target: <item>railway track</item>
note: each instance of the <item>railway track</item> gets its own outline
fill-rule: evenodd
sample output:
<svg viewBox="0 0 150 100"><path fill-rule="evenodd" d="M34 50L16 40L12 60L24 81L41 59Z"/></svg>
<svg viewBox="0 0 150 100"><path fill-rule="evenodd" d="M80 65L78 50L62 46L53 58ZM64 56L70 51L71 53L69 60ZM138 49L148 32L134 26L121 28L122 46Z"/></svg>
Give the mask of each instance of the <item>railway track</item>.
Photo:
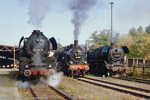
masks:
<svg viewBox="0 0 150 100"><path fill-rule="evenodd" d="M41 100L73 100L73 99L62 92L51 86L47 86L49 87L35 88L30 87L30 90L33 96L34 97L30 99Z"/></svg>
<svg viewBox="0 0 150 100"><path fill-rule="evenodd" d="M128 77L123 78L119 78L113 77L113 78L125 80L129 81L133 81L141 83L150 84L150 80L146 79L142 79L132 78L126 78Z"/></svg>
<svg viewBox="0 0 150 100"><path fill-rule="evenodd" d="M86 77L82 78L78 78L79 81L81 81L92 84L103 87L115 90L122 92L131 94L137 96L148 99L150 99L150 90L149 89L145 89L137 87L129 86L130 85L125 85L114 82L107 81L102 79L99 79L91 77Z"/></svg>

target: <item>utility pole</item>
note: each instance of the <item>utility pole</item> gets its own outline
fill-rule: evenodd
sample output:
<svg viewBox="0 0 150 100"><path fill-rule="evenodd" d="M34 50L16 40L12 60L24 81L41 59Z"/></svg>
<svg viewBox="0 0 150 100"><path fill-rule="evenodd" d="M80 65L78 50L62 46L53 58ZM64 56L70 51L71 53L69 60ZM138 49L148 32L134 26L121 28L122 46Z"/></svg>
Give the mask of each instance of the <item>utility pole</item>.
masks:
<svg viewBox="0 0 150 100"><path fill-rule="evenodd" d="M15 56L16 56L15 53L15 46L13 52L14 50L14 65L13 63L15 69L16 67L15 64L16 66L15 59L16 59Z"/></svg>
<svg viewBox="0 0 150 100"><path fill-rule="evenodd" d="M113 38L113 14L112 9L113 11L113 4L115 3L111 2L110 1L111 7L111 42L110 40L112 46L112 44L113 40L112 42Z"/></svg>
<svg viewBox="0 0 150 100"><path fill-rule="evenodd" d="M60 39L58 37L58 48L60 48Z"/></svg>

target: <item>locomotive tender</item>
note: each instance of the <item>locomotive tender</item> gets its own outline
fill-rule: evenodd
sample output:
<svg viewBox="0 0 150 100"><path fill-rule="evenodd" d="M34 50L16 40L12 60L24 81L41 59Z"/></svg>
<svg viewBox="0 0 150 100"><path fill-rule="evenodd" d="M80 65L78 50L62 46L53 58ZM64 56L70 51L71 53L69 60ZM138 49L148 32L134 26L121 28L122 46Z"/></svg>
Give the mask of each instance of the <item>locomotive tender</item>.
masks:
<svg viewBox="0 0 150 100"><path fill-rule="evenodd" d="M118 73L120 74L125 73L126 73L127 66L126 59L126 54L129 53L129 49L125 46L120 47L122 46L110 45L112 46L107 46L101 47L91 50L90 49L87 53L87 59L90 66L90 73L96 74L98 75L102 75L109 76L114 75Z"/></svg>
<svg viewBox="0 0 150 100"><path fill-rule="evenodd" d="M51 50L56 50L57 48L57 44L55 40L55 38L51 37L53 38L48 39L43 33L38 30L34 30L31 35L27 38L22 37L20 40L19 44L19 48L21 48L18 54L19 62L19 74L18 78L24 81L25 80L34 77L34 78L38 78L42 76L45 76L54 74L56 69L56 63L57 59L52 55L51 54ZM20 47L23 40L24 43L22 48Z"/></svg>
<svg viewBox="0 0 150 100"><path fill-rule="evenodd" d="M56 52L57 59L59 68L61 69L59 70L63 70L64 74L68 76L80 76L80 75L84 76L85 75L85 71L86 73L89 69L89 66L88 66L85 53L86 53L79 45L78 47L78 42L76 39L74 42L74 45L72 44L69 46L61 48Z"/></svg>

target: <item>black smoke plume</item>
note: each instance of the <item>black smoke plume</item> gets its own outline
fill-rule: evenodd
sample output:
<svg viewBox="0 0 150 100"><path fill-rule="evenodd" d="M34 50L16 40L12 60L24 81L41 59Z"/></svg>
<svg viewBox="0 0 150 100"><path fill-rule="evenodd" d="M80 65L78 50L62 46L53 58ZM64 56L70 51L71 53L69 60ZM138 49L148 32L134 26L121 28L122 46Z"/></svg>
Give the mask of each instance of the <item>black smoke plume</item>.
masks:
<svg viewBox="0 0 150 100"><path fill-rule="evenodd" d="M78 40L78 37L80 33L80 29L82 25L88 17L88 12L90 9L92 7L96 4L97 0L72 0L69 6L69 8L73 13L73 17L71 21L74 25L74 39L77 40Z"/></svg>

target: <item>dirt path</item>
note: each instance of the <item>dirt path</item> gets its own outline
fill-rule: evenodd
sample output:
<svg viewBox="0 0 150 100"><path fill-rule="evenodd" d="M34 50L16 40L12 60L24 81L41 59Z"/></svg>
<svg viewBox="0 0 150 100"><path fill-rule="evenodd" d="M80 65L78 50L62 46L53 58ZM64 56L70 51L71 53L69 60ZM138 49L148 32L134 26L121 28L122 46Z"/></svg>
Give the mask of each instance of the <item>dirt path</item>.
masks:
<svg viewBox="0 0 150 100"><path fill-rule="evenodd" d="M5 72L0 71L0 100L21 100L18 90L16 82L16 76L18 72L16 71L3 71Z"/></svg>

